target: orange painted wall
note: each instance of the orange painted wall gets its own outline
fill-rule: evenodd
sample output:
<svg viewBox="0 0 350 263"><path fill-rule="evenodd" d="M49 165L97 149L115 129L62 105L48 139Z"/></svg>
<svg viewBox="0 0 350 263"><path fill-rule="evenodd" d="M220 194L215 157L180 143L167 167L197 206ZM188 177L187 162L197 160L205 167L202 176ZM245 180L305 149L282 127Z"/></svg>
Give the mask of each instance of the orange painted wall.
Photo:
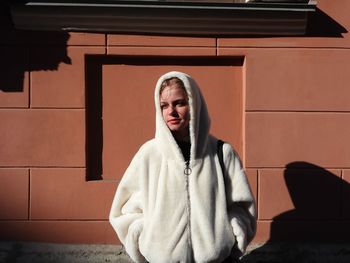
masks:
<svg viewBox="0 0 350 263"><path fill-rule="evenodd" d="M154 56L159 57L188 56L208 58L225 57L244 58L242 91L244 100L243 119L243 156L251 186L257 199L258 211L258 231L255 241L308 239L313 240L344 240L349 235L350 223L350 138L350 92L348 88L350 81L350 37L347 31L350 27L348 12L350 4L349 0L318 0L318 13L310 18L310 34L302 37L215 38L168 37L82 33L58 33L22 32L11 30L5 16L1 25L0 52L1 56L0 77L0 239L79 243L116 243L117 239L107 220L109 209L117 183L111 179L86 181L87 146L86 142L92 125L87 129L86 121L90 113L86 106L87 88L102 76L91 76L95 71L86 68L87 57L120 56Z"/></svg>

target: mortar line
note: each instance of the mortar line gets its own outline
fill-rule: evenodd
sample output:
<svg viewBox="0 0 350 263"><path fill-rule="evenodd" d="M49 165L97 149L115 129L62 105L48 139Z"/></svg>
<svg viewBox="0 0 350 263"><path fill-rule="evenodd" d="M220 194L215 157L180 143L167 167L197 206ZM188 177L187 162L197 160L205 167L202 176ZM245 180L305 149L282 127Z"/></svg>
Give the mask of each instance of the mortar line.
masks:
<svg viewBox="0 0 350 263"><path fill-rule="evenodd" d="M322 110L246 110L246 112L251 113L331 113L342 114L346 114L350 113L350 111L346 110L342 111L338 111Z"/></svg>
<svg viewBox="0 0 350 263"><path fill-rule="evenodd" d="M343 211L344 199L343 201L344 197L343 193L344 185L344 169L341 169L340 178L341 178L340 191L340 203L339 210L340 208L339 214L341 219L343 216Z"/></svg>
<svg viewBox="0 0 350 263"><path fill-rule="evenodd" d="M260 183L260 171L261 170L257 169L257 195L256 202L257 216L257 220L259 220L260 216L260 208L259 210L260 201L259 203L260 193L259 189Z"/></svg>
<svg viewBox="0 0 350 263"><path fill-rule="evenodd" d="M27 219L30 220L31 218L31 169L28 169L28 214Z"/></svg>
<svg viewBox="0 0 350 263"><path fill-rule="evenodd" d="M67 169L73 169L75 168L80 169L84 169L87 167L85 166L0 166L0 169Z"/></svg>
<svg viewBox="0 0 350 263"><path fill-rule="evenodd" d="M50 219L44 218L42 219L32 219L29 221L34 222L89 222L94 223L99 222L103 223L105 222L109 222L109 219L105 218L107 219L70 219L71 218L63 219L55 219L57 218ZM0 222L28 222L28 220L22 219L0 219Z"/></svg>

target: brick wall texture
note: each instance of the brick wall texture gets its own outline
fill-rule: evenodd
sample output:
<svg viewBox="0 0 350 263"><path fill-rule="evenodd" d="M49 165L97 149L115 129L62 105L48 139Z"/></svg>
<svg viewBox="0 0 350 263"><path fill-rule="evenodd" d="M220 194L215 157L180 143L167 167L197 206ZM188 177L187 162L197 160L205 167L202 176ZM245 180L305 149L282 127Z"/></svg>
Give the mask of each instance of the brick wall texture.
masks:
<svg viewBox="0 0 350 263"><path fill-rule="evenodd" d="M15 31L5 22L1 24L0 54L1 58L0 73L0 239L78 243L118 243L117 237L108 222L108 213L118 180L112 178L91 181L86 180L87 158L87 134L86 121L89 111L86 106L87 87L86 62L88 56L105 57L166 57L185 56L208 59L221 57L242 58L243 90L242 158L257 202L258 212L258 231L254 242L273 240L345 240L350 233L350 91L348 87L350 82L350 36L347 31L350 26L350 0L318 0L318 15L313 15L310 21L310 34L298 37L259 37L205 38L162 36L125 35L94 33L32 32Z"/></svg>

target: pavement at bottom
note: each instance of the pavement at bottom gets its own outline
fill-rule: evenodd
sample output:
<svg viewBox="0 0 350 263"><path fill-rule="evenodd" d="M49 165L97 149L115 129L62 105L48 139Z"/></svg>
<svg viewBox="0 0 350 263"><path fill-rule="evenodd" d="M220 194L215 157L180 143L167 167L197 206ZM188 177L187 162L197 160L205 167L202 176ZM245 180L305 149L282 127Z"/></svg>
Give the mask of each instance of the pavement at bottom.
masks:
<svg viewBox="0 0 350 263"><path fill-rule="evenodd" d="M3 263L109 263L130 263L132 262L121 246L113 245L81 245L23 242L14 242L0 242L0 262ZM276 243L253 244L249 246L246 254L242 259L242 263L275 263L279 262L284 263L350 263L350 243L306 243L274 242Z"/></svg>

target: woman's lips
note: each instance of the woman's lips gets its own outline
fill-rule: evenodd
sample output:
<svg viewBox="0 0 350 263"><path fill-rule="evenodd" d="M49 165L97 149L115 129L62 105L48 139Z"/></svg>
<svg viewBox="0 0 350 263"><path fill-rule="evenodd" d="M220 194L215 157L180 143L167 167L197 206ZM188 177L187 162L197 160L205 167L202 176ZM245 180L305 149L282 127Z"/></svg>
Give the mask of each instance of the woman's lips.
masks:
<svg viewBox="0 0 350 263"><path fill-rule="evenodd" d="M177 124L182 120L178 119L172 119L167 121L169 122L167 123L173 124Z"/></svg>

